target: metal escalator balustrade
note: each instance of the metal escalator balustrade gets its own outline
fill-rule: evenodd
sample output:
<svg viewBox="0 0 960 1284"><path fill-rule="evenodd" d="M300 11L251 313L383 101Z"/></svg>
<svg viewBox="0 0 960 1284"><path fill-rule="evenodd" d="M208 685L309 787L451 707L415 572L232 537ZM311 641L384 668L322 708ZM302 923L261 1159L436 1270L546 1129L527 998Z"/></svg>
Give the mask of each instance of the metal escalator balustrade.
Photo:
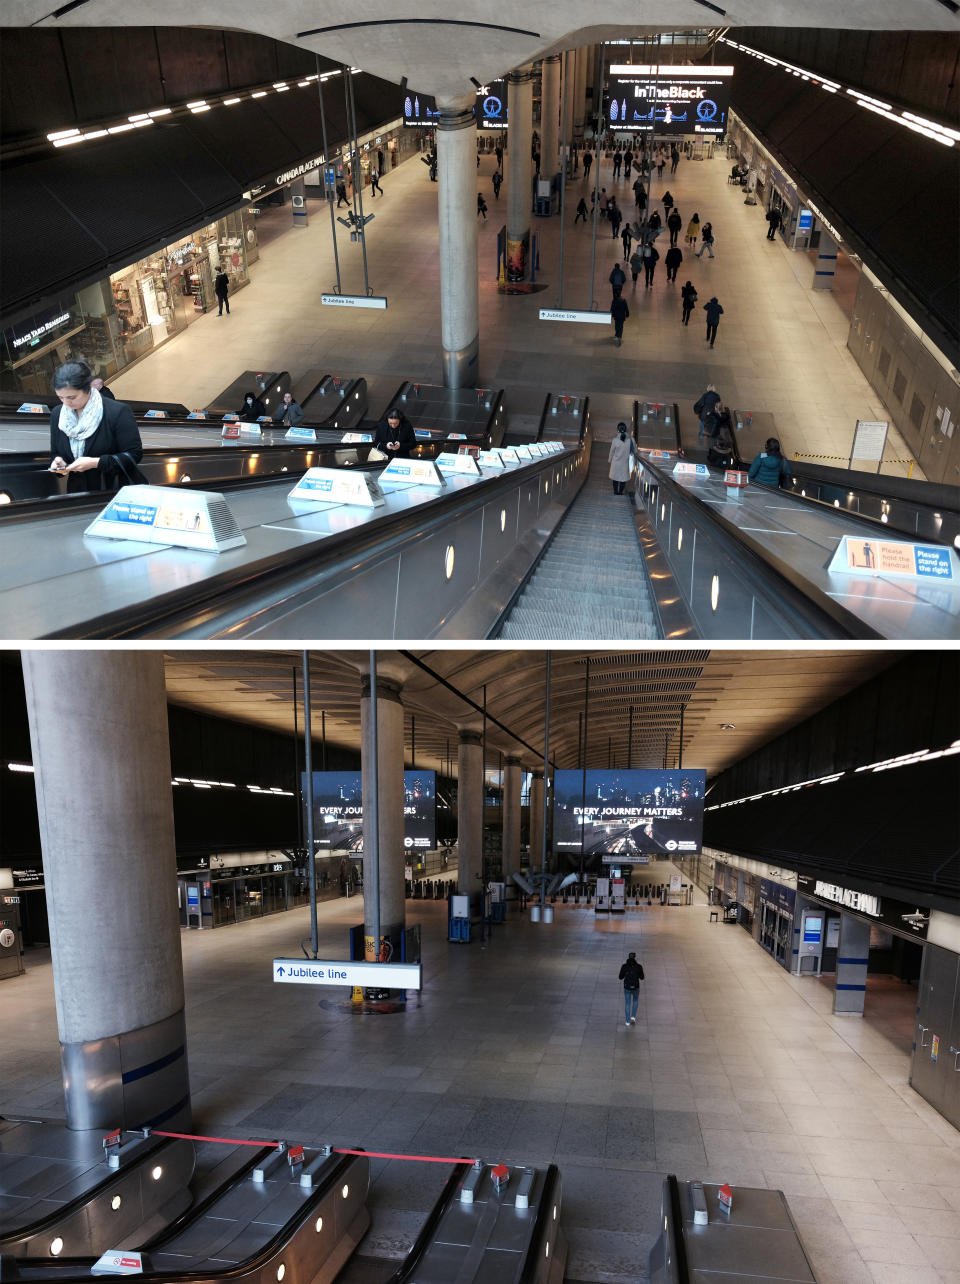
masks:
<svg viewBox="0 0 960 1284"><path fill-rule="evenodd" d="M638 541L631 497L612 494L605 443L595 443L585 486L563 520L497 634L503 640L563 639L658 638L662 635Z"/></svg>

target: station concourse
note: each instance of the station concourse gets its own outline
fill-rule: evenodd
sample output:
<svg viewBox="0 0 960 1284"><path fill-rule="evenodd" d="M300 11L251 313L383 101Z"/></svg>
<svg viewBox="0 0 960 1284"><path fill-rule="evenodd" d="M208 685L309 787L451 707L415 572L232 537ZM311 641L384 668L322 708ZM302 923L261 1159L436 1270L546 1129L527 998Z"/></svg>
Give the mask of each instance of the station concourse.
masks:
<svg viewBox="0 0 960 1284"><path fill-rule="evenodd" d="M24 879L39 835L54 957L39 943L25 950L25 970L0 982L6 1027L15 1032L0 1052L0 1116L62 1117L64 1101L85 1099L95 1108L110 1086L103 1052L87 1084L60 1079L65 1020L84 1008L85 1038L125 1044L124 1022L158 1020L157 1010L137 1017L145 976L176 962L162 999L181 1003L187 1037L178 1057L149 1054L188 1069L194 1132L239 1138L555 1164L563 1173L568 1282L645 1279L646 1259L656 1235L663 1173L783 1191L818 1281L952 1281L960 1235L960 1151L945 1061L931 1061L926 993L943 964L958 961L956 851L957 653L879 650L314 652L309 657L314 770L364 765L364 806L368 806L370 684L378 693L380 883L408 894L391 913L420 926L424 988L403 1003L357 1002L344 990L273 984L270 959L298 955L311 930L305 905L272 914L256 867L239 865L244 913L222 930L191 929L181 902L182 1001L177 986L180 952L161 943L175 917L173 880L204 862L212 883L240 896L228 861L244 858L264 871L296 844L300 656L295 651L29 652L4 656L4 814L16 806L17 828L6 830ZM416 773L437 772L437 798L458 813L452 859L424 852L436 877L467 893L512 859L517 817L508 799L521 769L530 795L521 810L551 869L577 867L559 851L555 812L547 844L535 833L543 789L534 788L548 725L555 769L706 768L709 787L701 855L652 857L630 879L665 886L675 874L682 904L633 893L622 914L599 912L600 900L559 895L539 923L530 908L509 899L505 921L476 924L469 940L451 940L447 901L423 893L412 897L405 865L419 863L396 841L403 806L397 759ZM446 1175L407 1160L373 1160L372 1225L343 1281L384 1279L391 1261L404 1256ZM331 884L318 904L318 958L343 958L359 918L369 934L371 870L363 868L363 887L350 897ZM765 936L786 895L801 951L816 923L838 923L833 960L813 971L781 957ZM73 827L69 851L50 789L81 762L93 787L94 807ZM636 1027L624 1025L618 968L631 948L647 971ZM168 727L151 713L131 754L125 702L167 703ZM73 866L96 872L102 896L79 915L80 888L64 903ZM126 836L110 816L122 803L128 825L149 805L149 844ZM198 1180L210 1182L223 1155L209 1142L198 1146ZM151 882L147 914L156 936L137 938L141 870ZM130 788L162 771L169 751L171 792ZM52 749L43 726L59 700L64 733ZM906 812L922 799L925 843L904 846L917 824ZM98 716L97 683L114 682L110 720ZM82 933L88 956L61 954ZM63 1067L94 1064L73 1051ZM869 950L862 960L841 957L845 948ZM30 830L34 787L40 828ZM946 1027L936 1049L957 1045Z"/></svg>

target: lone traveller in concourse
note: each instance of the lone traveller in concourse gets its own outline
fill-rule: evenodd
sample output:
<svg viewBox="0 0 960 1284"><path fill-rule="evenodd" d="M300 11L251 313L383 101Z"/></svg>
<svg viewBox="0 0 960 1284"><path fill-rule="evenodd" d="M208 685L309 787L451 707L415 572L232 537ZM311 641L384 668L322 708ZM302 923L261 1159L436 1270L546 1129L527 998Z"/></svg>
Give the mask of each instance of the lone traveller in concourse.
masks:
<svg viewBox="0 0 960 1284"><path fill-rule="evenodd" d="M141 484L145 479L136 467L142 456L142 445L138 427L129 406L114 399L102 399L100 392L92 386L92 373L86 362L69 362L59 367L54 374L54 390L61 403L50 412L50 471L67 476L67 492L116 490L126 484Z"/></svg>
<svg viewBox="0 0 960 1284"><path fill-rule="evenodd" d="M635 1025L638 1008L640 982L644 980L644 972L641 964L637 961L635 952L631 951L619 972L619 978L623 983L625 1010L625 1026Z"/></svg>
<svg viewBox="0 0 960 1284"><path fill-rule="evenodd" d="M697 299L697 292L692 283L688 280L682 288L682 324L686 327L689 323L689 319ZM702 435L702 422L701 424L701 437Z"/></svg>
<svg viewBox="0 0 960 1284"><path fill-rule="evenodd" d="M584 176L584 181L589 181L590 170L593 162L593 154L588 150L583 153L582 157Z"/></svg>
<svg viewBox="0 0 960 1284"><path fill-rule="evenodd" d="M621 293L616 293L613 298L610 309L610 314L614 322L615 330L615 340L618 347L622 345L623 324L630 315L628 305Z"/></svg>
<svg viewBox="0 0 960 1284"><path fill-rule="evenodd" d="M774 241L777 230L781 227L783 220L779 209L772 207L767 213L765 217L768 224L767 240Z"/></svg>
<svg viewBox="0 0 960 1284"><path fill-rule="evenodd" d="M714 295L703 307L707 314L706 321L706 337L712 350L714 346L720 317L724 310Z"/></svg>
<svg viewBox="0 0 960 1284"><path fill-rule="evenodd" d="M374 438L374 444L391 460L395 458L408 458L412 449L416 444L416 436L413 428L406 416L401 414L399 409L393 407L389 411L385 420L379 423Z"/></svg>
<svg viewBox="0 0 960 1284"><path fill-rule="evenodd" d="M230 308L228 295L229 291L229 278L226 272L221 267L215 278L215 291L219 306L218 316L222 315L225 307L228 316L230 312Z"/></svg>

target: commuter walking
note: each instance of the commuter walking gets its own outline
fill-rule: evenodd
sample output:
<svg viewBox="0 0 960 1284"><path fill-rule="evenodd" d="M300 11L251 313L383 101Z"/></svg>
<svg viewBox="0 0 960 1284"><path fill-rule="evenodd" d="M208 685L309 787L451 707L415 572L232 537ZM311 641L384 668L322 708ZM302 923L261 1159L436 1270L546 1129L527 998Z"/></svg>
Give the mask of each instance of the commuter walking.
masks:
<svg viewBox="0 0 960 1284"><path fill-rule="evenodd" d="M222 315L225 307L228 316L230 312L230 308L228 295L229 291L229 278L226 272L221 267L215 279L215 291L219 306L218 316Z"/></svg>
<svg viewBox="0 0 960 1284"><path fill-rule="evenodd" d="M678 269L683 259L683 254L679 246L672 245L667 251L664 259L665 263L668 283L671 281L676 282Z"/></svg>
<svg viewBox="0 0 960 1284"><path fill-rule="evenodd" d="M667 219L667 225L670 235L670 245L675 247L678 243L679 233L683 225L683 221L678 209L675 206Z"/></svg>
<svg viewBox="0 0 960 1284"><path fill-rule="evenodd" d="M384 154L382 148L378 148L376 153L377 157L377 164L378 174L382 175L384 172Z"/></svg>
<svg viewBox="0 0 960 1284"><path fill-rule="evenodd" d="M671 147L671 177L675 174L677 170L680 158L680 152L675 143Z"/></svg>
<svg viewBox="0 0 960 1284"><path fill-rule="evenodd" d="M645 288L652 287L656 265L659 260L659 254L655 246L651 243L644 245L643 254L643 263L645 275Z"/></svg>
<svg viewBox="0 0 960 1284"><path fill-rule="evenodd" d="M622 213L614 200L612 200L609 210L609 217L611 222L612 232L612 239L618 236L622 222Z"/></svg>
<svg viewBox="0 0 960 1284"><path fill-rule="evenodd" d="M609 475L613 488L613 493L618 495L623 494L634 468L636 451L632 438L628 438L626 424L620 421L617 428L617 434L612 441L608 453Z"/></svg>
<svg viewBox="0 0 960 1284"><path fill-rule="evenodd" d="M495 198L498 201L503 180L503 176L499 169L494 171L492 178L492 182ZM584 205L584 213L586 211Z"/></svg>
<svg viewBox="0 0 960 1284"><path fill-rule="evenodd" d="M582 217L585 223L587 222L589 212L586 203L585 198L581 196L576 209L575 225Z"/></svg>
<svg viewBox="0 0 960 1284"><path fill-rule="evenodd" d="M703 225L702 234L702 243L700 248L697 253L697 257L702 257L703 252L707 249L710 258L714 258L714 246L715 240L711 223L708 222Z"/></svg>
<svg viewBox="0 0 960 1284"><path fill-rule="evenodd" d="M635 287L637 282L639 273L642 268L643 264L642 246L638 246L631 256L630 263L633 285Z"/></svg>
<svg viewBox="0 0 960 1284"><path fill-rule="evenodd" d="M687 227L686 236L686 242L691 247L695 246L700 232L700 225L699 214L695 212L690 221Z"/></svg>
<svg viewBox="0 0 960 1284"><path fill-rule="evenodd" d="M764 448L751 462L748 473L750 479L774 488L782 485L784 480L791 475L792 470L789 461L783 456L780 441L772 436L766 440Z"/></svg>
<svg viewBox="0 0 960 1284"><path fill-rule="evenodd" d="M720 317L724 310L714 295L703 307L707 314L706 321L707 325L706 336L712 350L714 346Z"/></svg>
<svg viewBox="0 0 960 1284"><path fill-rule="evenodd" d="M765 217L768 224L768 230L766 239L774 241L777 230L782 226L783 220L779 209L773 207L767 213Z"/></svg>
<svg viewBox="0 0 960 1284"><path fill-rule="evenodd" d="M590 170L593 162L593 155L589 150L585 150L582 158L584 174L584 181L589 181Z"/></svg>
<svg viewBox="0 0 960 1284"><path fill-rule="evenodd" d="M699 428L698 437L702 439L705 433L708 420L715 410L721 403L721 399L717 391L716 386L711 383L694 405L694 412L699 418Z"/></svg>
<svg viewBox="0 0 960 1284"><path fill-rule="evenodd" d="M623 158L623 175L625 179L630 177L632 173L633 155L632 151L629 147L624 153Z"/></svg>
<svg viewBox="0 0 960 1284"><path fill-rule="evenodd" d="M478 216L482 215L484 223L486 221L488 208L482 193L477 193L477 212Z"/></svg>
<svg viewBox="0 0 960 1284"><path fill-rule="evenodd" d="M613 178L619 178L621 174L621 169L623 161L623 154L619 149L614 152L612 160L613 162L612 168Z"/></svg>
<svg viewBox="0 0 960 1284"><path fill-rule="evenodd" d="M623 324L630 314L626 301L621 294L616 294L611 302L610 314L614 322L615 330L615 339L617 346L622 346Z"/></svg>
<svg viewBox="0 0 960 1284"><path fill-rule="evenodd" d="M625 1026L635 1025L638 1007L640 984L645 978L642 965L637 961L635 952L631 951L627 959L620 969L619 978L623 983L625 1010Z"/></svg>
<svg viewBox="0 0 960 1284"><path fill-rule="evenodd" d="M662 147L661 147L656 154L656 163L658 179L662 179L662 175L666 162L666 155Z"/></svg>
<svg viewBox="0 0 960 1284"><path fill-rule="evenodd" d="M630 223L626 222L621 233L621 237L623 245L623 257L624 261L629 260L630 256L633 237L633 232Z"/></svg>
<svg viewBox="0 0 960 1284"><path fill-rule="evenodd" d="M273 419L284 424L288 427L294 427L304 419L304 412L302 408L294 399L290 392L285 392L281 402L274 411Z"/></svg>
<svg viewBox="0 0 960 1284"><path fill-rule="evenodd" d="M375 168L371 168L370 174L371 184L371 200L378 191L382 195L384 194L379 182L379 171Z"/></svg>
<svg viewBox="0 0 960 1284"><path fill-rule="evenodd" d="M633 184L633 188L635 195L635 203L640 212L646 207L647 201L645 186L642 178L638 177Z"/></svg>
<svg viewBox="0 0 960 1284"><path fill-rule="evenodd" d="M345 181L341 179L336 182L335 187L337 198L337 209L342 204L349 205L347 194Z"/></svg>
<svg viewBox="0 0 960 1284"><path fill-rule="evenodd" d="M655 208L650 215L648 223L649 238L654 241L662 229L662 222L659 212Z"/></svg>
<svg viewBox="0 0 960 1284"><path fill-rule="evenodd" d="M622 293L622 288L626 281L626 275L620 264L615 264L608 278L612 288L613 297L616 298Z"/></svg>
<svg viewBox="0 0 960 1284"><path fill-rule="evenodd" d="M682 300L682 324L686 327L689 323L689 319L697 299L697 291L690 281L688 280L682 288L681 292Z"/></svg>
<svg viewBox="0 0 960 1284"><path fill-rule="evenodd" d="M662 196L661 201L664 207L664 216L669 226L669 217L674 203L674 199L668 189Z"/></svg>

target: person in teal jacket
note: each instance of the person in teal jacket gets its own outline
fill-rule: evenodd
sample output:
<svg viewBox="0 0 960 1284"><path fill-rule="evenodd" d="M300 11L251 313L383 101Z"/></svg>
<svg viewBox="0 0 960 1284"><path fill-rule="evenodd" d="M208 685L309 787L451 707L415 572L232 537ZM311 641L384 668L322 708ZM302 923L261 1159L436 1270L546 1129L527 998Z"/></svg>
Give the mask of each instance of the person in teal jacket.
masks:
<svg viewBox="0 0 960 1284"><path fill-rule="evenodd" d="M782 454L779 440L771 437L765 443L764 450L755 457L749 468L749 479L774 488L779 487L792 471L788 460Z"/></svg>

